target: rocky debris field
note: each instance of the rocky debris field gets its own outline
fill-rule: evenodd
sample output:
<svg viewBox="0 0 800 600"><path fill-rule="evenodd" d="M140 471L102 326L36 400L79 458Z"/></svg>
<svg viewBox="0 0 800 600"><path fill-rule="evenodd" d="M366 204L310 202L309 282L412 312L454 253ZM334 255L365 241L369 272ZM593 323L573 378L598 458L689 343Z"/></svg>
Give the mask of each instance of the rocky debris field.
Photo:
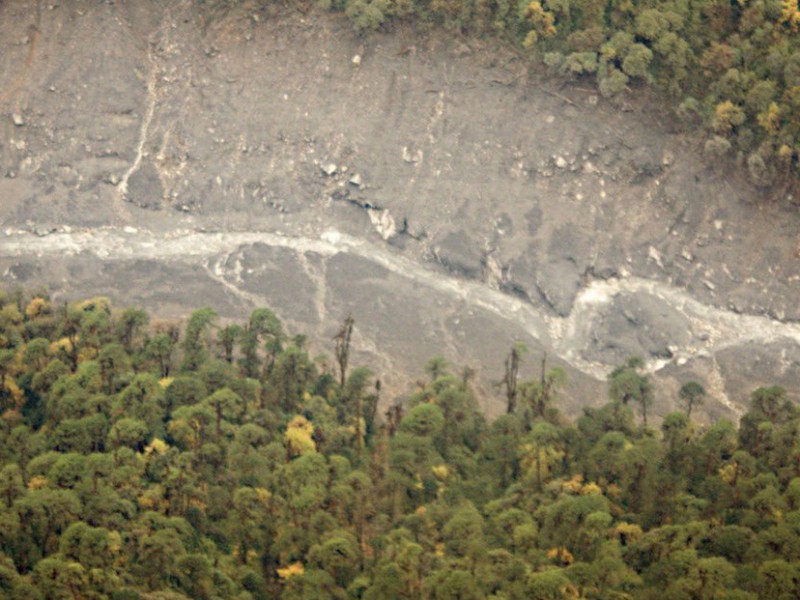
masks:
<svg viewBox="0 0 800 600"><path fill-rule="evenodd" d="M633 97L613 106L583 86L531 74L524 59L508 49L433 32L356 36L345 21L318 11L303 14L276 7L211 14L186 1L40 3L12 0L0 4L0 274L5 285L46 286L61 296L107 294L119 303L139 303L167 319L208 304L225 317L241 317L257 305L269 305L296 330L308 334L322 352L347 313L356 318L358 359L372 365L395 394L403 394L433 354L443 354L459 365L481 366L478 381L491 415L504 406L492 382L501 377L504 356L516 338L527 341L526 376L534 373L542 352L571 373L565 404L569 413L605 401L594 382L631 354L641 354L660 381L656 414L675 409L675 390L688 379L698 379L712 395L701 418L740 415L752 388L779 382L795 399L800 376L798 217L792 209L763 199L736 176L708 166L690 142Z"/></svg>

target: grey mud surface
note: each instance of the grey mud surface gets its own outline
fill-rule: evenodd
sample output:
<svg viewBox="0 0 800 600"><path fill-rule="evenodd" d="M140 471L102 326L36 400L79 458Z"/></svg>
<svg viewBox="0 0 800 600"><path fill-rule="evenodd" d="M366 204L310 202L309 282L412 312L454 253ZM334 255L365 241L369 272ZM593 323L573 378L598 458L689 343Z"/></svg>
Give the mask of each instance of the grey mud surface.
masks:
<svg viewBox="0 0 800 600"><path fill-rule="evenodd" d="M372 366L392 394L406 393L432 355L443 354L457 365L479 366L478 381L487 413L496 415L504 405L491 383L501 377L504 356L517 338L529 345L525 376L532 376L544 351L570 374L562 406L571 414L606 401L601 378L630 354L640 354L659 381L656 414L676 409L676 390L686 380L698 379L711 394L700 418L738 417L757 385L782 384L796 400L800 374L800 266L797 237L800 219L793 208L762 202L758 190L708 167L692 145L631 99L611 104L584 87L529 75L520 57L508 50L438 34L391 33L358 38L344 21L321 13L298 14L275 8L223 14L200 13L191 1L41 3L13 0L0 4L0 279L4 285L47 286L58 296L108 295L118 303L137 303L163 318L183 318L193 307L212 306L225 318L243 318L257 305L271 306L294 331L308 334L317 351L331 353L331 338L347 313L356 318L355 360Z"/></svg>

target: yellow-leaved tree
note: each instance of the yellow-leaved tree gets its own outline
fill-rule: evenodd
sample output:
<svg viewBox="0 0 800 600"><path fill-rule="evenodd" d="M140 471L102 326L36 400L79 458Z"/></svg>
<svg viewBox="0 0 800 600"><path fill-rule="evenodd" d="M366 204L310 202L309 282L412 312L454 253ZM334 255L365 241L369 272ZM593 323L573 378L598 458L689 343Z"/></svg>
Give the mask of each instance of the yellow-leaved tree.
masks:
<svg viewBox="0 0 800 600"><path fill-rule="evenodd" d="M285 435L285 443L287 451L287 456L291 458L305 454L316 452L316 447L312 437L314 430L313 425L303 416L297 415L288 423Z"/></svg>
<svg viewBox="0 0 800 600"><path fill-rule="evenodd" d="M534 45L541 39L551 37L556 34L555 19L554 15L546 10L538 0L533 0L527 7L525 11L525 17L531 28L528 32L523 43L526 48L530 48Z"/></svg>

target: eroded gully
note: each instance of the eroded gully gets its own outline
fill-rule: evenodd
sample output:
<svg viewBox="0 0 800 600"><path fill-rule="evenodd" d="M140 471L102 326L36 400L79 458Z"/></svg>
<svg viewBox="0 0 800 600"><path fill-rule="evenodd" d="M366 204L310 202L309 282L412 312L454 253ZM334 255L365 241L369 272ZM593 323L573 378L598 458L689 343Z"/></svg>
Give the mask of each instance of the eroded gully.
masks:
<svg viewBox="0 0 800 600"><path fill-rule="evenodd" d="M609 365L587 359L585 354L593 322L604 308L619 295L639 293L655 297L684 316L690 324L693 342L672 348L673 358L651 360L647 366L652 373L675 361L681 363L694 358L708 356L733 345L756 342L763 344L789 338L800 345L800 324L777 321L765 316L739 314L702 303L689 295L685 290L659 282L636 277L592 281L581 290L569 315L564 318L557 317L526 301L489 287L481 282L448 275L430 266L415 262L383 246L331 230L325 231L318 237L300 237L264 232L205 232L185 230L162 235L146 231L108 227L81 231L57 232L42 236L23 231L9 232L0 241L0 256L7 258L62 256L89 253L107 261L135 259L205 260L253 244L288 249L300 256L311 253L327 258L345 252L371 261L395 275L408 279L463 304L491 312L525 331L578 370L602 379L608 371ZM242 292L252 303L262 300L257 294ZM227 286L236 289L236 284L217 273Z"/></svg>

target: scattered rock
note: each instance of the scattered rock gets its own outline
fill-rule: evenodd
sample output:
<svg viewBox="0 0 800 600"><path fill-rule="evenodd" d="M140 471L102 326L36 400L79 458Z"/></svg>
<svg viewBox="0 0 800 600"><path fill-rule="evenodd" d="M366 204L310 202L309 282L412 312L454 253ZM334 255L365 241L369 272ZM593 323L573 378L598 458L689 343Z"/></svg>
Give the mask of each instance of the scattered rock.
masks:
<svg viewBox="0 0 800 600"><path fill-rule="evenodd" d="M410 149L405 145L402 150L402 159L407 163L418 163L422 160L423 156L423 151L420 149L418 149L412 153Z"/></svg>
<svg viewBox="0 0 800 600"><path fill-rule="evenodd" d="M658 250L654 246L649 246L648 251L648 258L654 261L659 267L663 269L664 267L661 256Z"/></svg>
<svg viewBox="0 0 800 600"><path fill-rule="evenodd" d="M362 61L362 59L361 55L357 54L352 57L351 62L354 67L359 67Z"/></svg>
<svg viewBox="0 0 800 600"><path fill-rule="evenodd" d="M716 285L711 282L707 280L703 280L704 285L711 291L717 290L716 289Z"/></svg>
<svg viewBox="0 0 800 600"><path fill-rule="evenodd" d="M556 156L555 158L554 156L554 162L556 166L560 169L564 169L568 166L568 162L567 161L564 157L560 156Z"/></svg>
<svg viewBox="0 0 800 600"><path fill-rule="evenodd" d="M349 179L349 183L354 186L361 188L363 187L362 178L360 174L355 174Z"/></svg>
<svg viewBox="0 0 800 600"><path fill-rule="evenodd" d="M504 270L502 264L491 254L487 254L482 261L483 270L482 275L482 280L491 287L495 289L502 289L505 284Z"/></svg>
<svg viewBox="0 0 800 600"><path fill-rule="evenodd" d="M504 236L512 234L514 230L513 221L511 217L508 213L502 213L499 217L495 219L495 229L498 235Z"/></svg>
<svg viewBox="0 0 800 600"><path fill-rule="evenodd" d="M383 239L387 241L397 234L397 230L395 220L388 210L373 210L368 210L368 214L371 222Z"/></svg>
<svg viewBox="0 0 800 600"><path fill-rule="evenodd" d="M690 263L694 261L694 257L692 253L686 249L685 248L681 251L681 255L683 259Z"/></svg>
<svg viewBox="0 0 800 600"><path fill-rule="evenodd" d="M57 231L57 228L52 226L36 226L32 229L34 234L39 237L45 237Z"/></svg>
<svg viewBox="0 0 800 600"><path fill-rule="evenodd" d="M338 166L334 163L327 163L322 165L321 166L321 170L325 175L330 177L334 175L338 172Z"/></svg>
<svg viewBox="0 0 800 600"><path fill-rule="evenodd" d="M24 126L25 122L21 114L17 113L13 113L12 116L12 120L15 126L20 127Z"/></svg>

